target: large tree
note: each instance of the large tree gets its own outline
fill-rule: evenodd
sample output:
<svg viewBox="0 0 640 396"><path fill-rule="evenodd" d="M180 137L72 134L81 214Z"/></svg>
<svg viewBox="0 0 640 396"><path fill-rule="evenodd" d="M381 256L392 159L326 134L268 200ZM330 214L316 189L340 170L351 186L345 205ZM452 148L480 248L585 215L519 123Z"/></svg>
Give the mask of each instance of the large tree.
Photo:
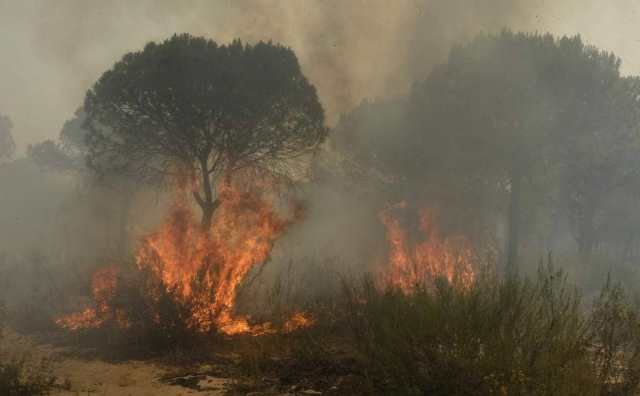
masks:
<svg viewBox="0 0 640 396"><path fill-rule="evenodd" d="M446 62L435 70L426 81L413 91L416 117L426 116L425 124L419 128L436 137L436 141L448 148L450 155L447 160L463 175L472 174L478 175L491 185L504 190L508 196L506 261L508 268L515 268L519 241L523 182L531 177L534 166L538 164L549 135L554 132L552 125L556 109L548 91L550 76L545 72L554 68L558 53L554 39L550 36L515 34L505 31L498 35L480 35L470 42L454 48Z"/></svg>
<svg viewBox="0 0 640 396"><path fill-rule="evenodd" d="M296 57L288 47L261 42L253 45L235 41L228 45L221 45L207 39L181 33L161 43L149 43L140 51L127 54L100 78L86 96L85 103L90 165L165 181L173 176L197 178L193 197L202 210L202 225L206 230L219 203L215 187L217 180L248 169L290 176L294 161L316 150L328 133L324 125L324 114L315 90L302 73Z"/></svg>
<svg viewBox="0 0 640 396"><path fill-rule="evenodd" d="M41 169L73 175L75 180L81 182L81 187L77 192L83 195L81 201L98 205L105 205L99 210L104 213L109 213L108 218L115 221L117 232L116 248L117 254L124 258L128 251L130 211L135 195L140 189L140 182L129 175L111 172L105 172L110 169L102 168L102 173L98 174L92 169L87 167L87 159L88 153L87 139L88 131L84 126L86 118L85 110L80 106L72 117L64 123L57 140L46 140L42 142L29 145L27 153L29 158Z"/></svg>
<svg viewBox="0 0 640 396"><path fill-rule="evenodd" d="M556 148L557 159L561 169L562 189L561 201L569 217L580 251L584 258L589 258L594 247L600 240L600 227L610 222L605 212L614 196L619 203L627 198L619 195L637 195L636 191L640 182L640 79L620 76L618 70L619 61L612 59L607 63L602 62L603 58L593 56L593 61L600 60L601 67L587 70L593 77L583 78L575 82L572 93L574 97L563 121L563 136ZM623 205L618 208L618 216L623 209L632 205ZM576 67L576 75L581 71Z"/></svg>
<svg viewBox="0 0 640 396"><path fill-rule="evenodd" d="M15 151L15 143L11 132L13 125L9 117L0 114L0 163L9 159L12 157Z"/></svg>
<svg viewBox="0 0 640 396"><path fill-rule="evenodd" d="M637 78L620 76L620 60L612 54L584 44L579 37L557 39L549 35L525 34L506 31L493 35L480 35L470 42L453 48L447 60L435 69L425 81L415 84L409 96L397 99L363 103L341 119L334 135L335 145L368 174L375 176L405 199L417 198L445 210L446 220L480 242L494 221L496 210L507 213L505 262L515 268L520 237L536 238L542 248L552 248L551 238L558 236L567 221L585 258L608 229L620 239L623 232L614 216L625 219L625 233L635 226L631 205L621 206L619 202L634 202L640 183L640 84ZM627 234L624 244L629 245Z"/></svg>
<svg viewBox="0 0 640 396"><path fill-rule="evenodd" d="M638 120L635 88L631 82L620 81L619 60L614 56L583 44L579 37L556 39L550 35L527 34L504 31L495 35L480 35L468 43L455 47L445 63L435 69L426 81L415 86L412 93L409 113L414 126L425 138L425 159L417 162L424 164L434 164L433 157L445 162L462 178L483 179L485 184L503 191L507 198L507 241L505 261L510 269L516 268L519 242L526 202L538 200L536 193L546 194L550 175L557 173L571 157L582 156L587 162L572 167L575 172L601 171L592 166L589 170L588 162L600 161L599 154L576 149L576 144L601 146L604 141L616 142L615 148L602 147L607 153L600 163L607 167L607 161L615 158L628 160L634 156L635 127ZM616 170L604 170L614 184L623 182L636 171L617 160ZM597 176L603 182L609 178ZM567 148L561 155L561 147ZM603 192L612 186L604 186Z"/></svg>

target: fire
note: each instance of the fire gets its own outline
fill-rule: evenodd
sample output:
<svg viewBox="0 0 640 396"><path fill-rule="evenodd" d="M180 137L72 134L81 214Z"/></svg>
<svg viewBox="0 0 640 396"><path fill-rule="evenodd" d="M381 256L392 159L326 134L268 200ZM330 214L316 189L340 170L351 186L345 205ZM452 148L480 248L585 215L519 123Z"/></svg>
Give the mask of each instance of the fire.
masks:
<svg viewBox="0 0 640 396"><path fill-rule="evenodd" d="M290 333L302 328L306 328L312 326L316 320L311 316L303 312L297 312L292 315L290 319L286 321L283 325L283 331L286 333Z"/></svg>
<svg viewBox="0 0 640 396"><path fill-rule="evenodd" d="M277 213L272 203L266 196L255 189L245 191L227 181L218 185L217 191L220 204L215 213L210 229L204 230L191 209L187 188L179 189L174 203L165 221L157 231L141 239L135 259L137 269L148 273L174 298L190 307L189 326L198 331L205 332L216 330L230 335L244 333L257 335L275 332L271 323L250 324L248 318L235 316L234 307L240 286L251 269L266 262L277 239L296 218L299 213L296 207L292 218L285 218ZM109 304L116 286L116 273L98 271L94 276L93 296L97 306L59 320L58 324L70 330L89 327L100 327L113 315ZM311 325L312 321L299 312L282 328L286 332Z"/></svg>
<svg viewBox="0 0 640 396"><path fill-rule="evenodd" d="M142 242L136 258L139 269L150 269L162 282L165 287L176 291L181 298L190 300L194 305L190 324L199 330L208 331L215 329L231 334L264 330L258 325L254 330L244 318L234 318L233 311L239 286L252 268L265 262L275 242L292 220L282 219L276 212L272 204L260 194L254 191L245 192L229 183L221 183L218 187L218 195L221 203L216 212L210 230L203 230L192 214L186 197L178 199L167 221L159 231L145 238Z"/></svg>
<svg viewBox="0 0 640 396"><path fill-rule="evenodd" d="M75 330L100 327L110 319L115 319L122 327L126 327L126 322L120 312L111 309L110 304L114 296L117 284L118 271L115 266L108 266L95 271L92 276L91 288L94 305L80 312L69 315L56 320L56 324L60 326L71 330Z"/></svg>
<svg viewBox="0 0 640 396"><path fill-rule="evenodd" d="M474 279L474 273L472 264L474 255L466 239L462 237L442 237L436 228L434 212L424 208L419 211L419 229L424 239L413 244L409 242L409 233L403 228L399 219L393 213L406 210L407 204L403 201L382 211L379 216L381 221L385 226L390 250L388 265L381 274L380 278L382 285L398 288L405 292L410 292L418 285L429 286L438 278L443 277L452 283L460 284L464 287L470 286Z"/></svg>

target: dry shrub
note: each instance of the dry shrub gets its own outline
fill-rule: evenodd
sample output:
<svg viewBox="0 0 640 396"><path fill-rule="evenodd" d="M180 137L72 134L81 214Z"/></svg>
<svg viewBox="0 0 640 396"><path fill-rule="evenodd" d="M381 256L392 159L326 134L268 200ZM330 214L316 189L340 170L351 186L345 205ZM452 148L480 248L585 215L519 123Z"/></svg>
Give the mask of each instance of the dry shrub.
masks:
<svg viewBox="0 0 640 396"><path fill-rule="evenodd" d="M146 271L135 270L127 272L119 271L115 289L104 304L109 307L100 312L100 325L75 331L76 340L91 346L99 345L114 358L123 358L135 356L163 356L175 354L178 350L182 353L202 344L204 336L189 325L191 309L189 302L177 297L178 291L165 288L154 275Z"/></svg>
<svg viewBox="0 0 640 396"><path fill-rule="evenodd" d="M595 363L597 368L601 395L619 395L636 394L640 384L640 317L637 309L633 308L620 285L612 284L609 277L593 307L589 327Z"/></svg>
<svg viewBox="0 0 640 396"><path fill-rule="evenodd" d="M56 377L52 375L49 361L45 360L36 361L29 359L28 355L24 355L18 358L14 356L9 356L1 347L0 352L0 394L10 396L31 396L48 394L54 384ZM0 344L2 341L3 332L6 319L6 310L3 301L0 299Z"/></svg>
<svg viewBox="0 0 640 396"><path fill-rule="evenodd" d="M0 394L10 396L26 396L47 395L53 387L56 379L51 373L49 363L44 361L35 366L24 357L20 359L13 359L6 361L0 362Z"/></svg>

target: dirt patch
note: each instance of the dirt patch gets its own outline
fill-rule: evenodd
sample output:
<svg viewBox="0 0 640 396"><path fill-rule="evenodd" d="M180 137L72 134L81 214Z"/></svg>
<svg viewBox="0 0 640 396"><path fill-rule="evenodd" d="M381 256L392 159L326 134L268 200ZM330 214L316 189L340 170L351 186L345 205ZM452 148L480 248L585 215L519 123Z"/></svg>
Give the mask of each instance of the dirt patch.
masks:
<svg viewBox="0 0 640 396"><path fill-rule="evenodd" d="M36 362L47 360L52 373L56 378L55 395L72 395L139 396L152 396L161 395L176 396L193 394L212 396L225 394L229 379L216 377L208 375L194 374L190 380L185 375L182 381L174 373L179 369L151 361L129 361L116 363L76 357L69 350L38 342L33 338L6 331L0 345L0 349L7 356L25 356ZM174 381L167 381L167 378L174 378Z"/></svg>

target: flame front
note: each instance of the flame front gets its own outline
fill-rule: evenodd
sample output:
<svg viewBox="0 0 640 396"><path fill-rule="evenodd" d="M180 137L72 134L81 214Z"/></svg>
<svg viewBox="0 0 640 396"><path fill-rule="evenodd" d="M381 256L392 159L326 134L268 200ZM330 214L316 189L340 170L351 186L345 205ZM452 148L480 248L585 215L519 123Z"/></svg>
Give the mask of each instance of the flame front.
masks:
<svg viewBox="0 0 640 396"><path fill-rule="evenodd" d="M188 189L180 188L167 218L159 230L144 238L140 242L135 260L138 271L149 273L159 286L173 298L190 307L189 326L197 331L206 332L215 330L228 334L250 333L256 335L275 332L271 323L251 325L247 318L234 316L234 308L240 285L251 269L266 262L276 240L299 214L295 207L293 219L286 219L277 214L270 200L256 190L242 191L230 182L218 184L217 192L220 203L214 215L210 229L204 229L196 219L190 206ZM116 273L101 269L94 274L93 296L96 306L57 320L58 325L71 330L101 326L112 318L121 321L110 305L116 285ZM298 312L282 329L286 332L310 325L314 322ZM270 189L262 184L263 190Z"/></svg>
<svg viewBox="0 0 640 396"><path fill-rule="evenodd" d="M220 204L216 211L210 230L204 230L194 217L185 194L176 200L168 220L159 231L145 238L136 256L136 263L140 269L149 269L161 280L165 288L175 291L180 298L190 300L193 305L191 325L199 330L208 331L216 328L229 334L251 331L251 327L244 318L233 318L233 310L239 286L252 268L265 262L276 240L291 221L279 218L271 203L255 192L243 192L229 183L219 184L218 193Z"/></svg>
<svg viewBox="0 0 640 396"><path fill-rule="evenodd" d="M75 330L100 327L110 319L115 319L122 327L126 327L127 323L120 311L116 311L111 308L110 304L114 296L117 285L118 269L114 266L108 266L100 269L93 273L91 283L91 289L94 306L86 308L82 311L57 319L56 324L60 326L71 330Z"/></svg>
<svg viewBox="0 0 640 396"><path fill-rule="evenodd" d="M419 230L424 239L413 244L409 243L409 234L402 226L400 220L392 213L407 209L404 201L383 210L379 215L381 222L385 225L389 250L389 261L380 275L381 284L386 287L395 287L407 293L411 292L418 285L427 286L432 285L436 279L442 277L453 283L466 287L470 286L475 277L472 264L474 255L466 239L462 237L442 237L436 228L434 212L425 208L419 210Z"/></svg>

